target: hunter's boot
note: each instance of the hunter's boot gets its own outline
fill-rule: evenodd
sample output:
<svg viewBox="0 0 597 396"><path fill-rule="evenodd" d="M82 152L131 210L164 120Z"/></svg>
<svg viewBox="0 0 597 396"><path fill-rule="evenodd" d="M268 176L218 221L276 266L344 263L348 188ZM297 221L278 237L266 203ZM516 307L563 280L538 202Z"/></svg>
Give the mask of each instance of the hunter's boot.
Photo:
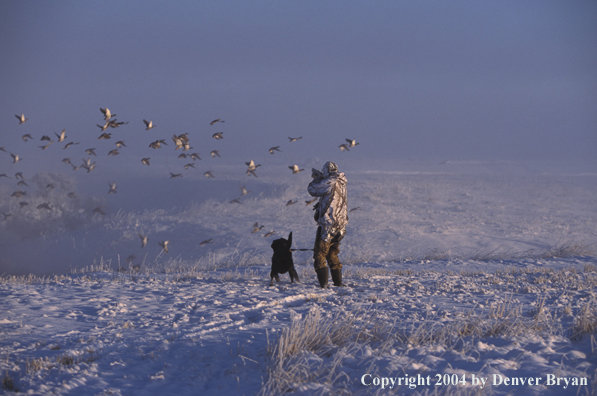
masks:
<svg viewBox="0 0 597 396"><path fill-rule="evenodd" d="M331 273L332 278L334 286L338 287L343 286L342 281L342 270L340 269L334 269L330 271Z"/></svg>
<svg viewBox="0 0 597 396"><path fill-rule="evenodd" d="M317 275L321 288L328 288L328 267L324 267L316 270Z"/></svg>

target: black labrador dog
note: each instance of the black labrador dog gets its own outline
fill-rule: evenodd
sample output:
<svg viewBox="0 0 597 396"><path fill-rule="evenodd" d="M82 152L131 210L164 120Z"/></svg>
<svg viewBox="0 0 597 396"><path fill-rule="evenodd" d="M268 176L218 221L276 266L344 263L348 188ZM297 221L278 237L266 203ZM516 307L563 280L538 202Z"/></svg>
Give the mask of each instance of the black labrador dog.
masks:
<svg viewBox="0 0 597 396"><path fill-rule="evenodd" d="M294 266L291 249L292 241L292 232L289 233L288 240L280 238L273 241L271 245L273 251L271 272L270 275L271 279L270 286L273 285L274 278L278 283L280 280L278 274L284 274L288 272L291 279L291 284L295 281L300 282L299 278Z"/></svg>

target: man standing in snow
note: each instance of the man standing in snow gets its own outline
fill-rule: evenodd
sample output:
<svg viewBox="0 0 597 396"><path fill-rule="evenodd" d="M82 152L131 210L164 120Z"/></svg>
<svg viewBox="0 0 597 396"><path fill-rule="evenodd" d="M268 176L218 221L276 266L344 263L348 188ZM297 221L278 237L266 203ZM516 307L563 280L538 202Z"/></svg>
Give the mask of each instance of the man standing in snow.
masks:
<svg viewBox="0 0 597 396"><path fill-rule="evenodd" d="M347 181L344 173L338 172L337 165L333 162L326 162L321 172L314 169L312 171L312 181L308 186L308 191L311 196L320 197L319 201L315 206L315 219L318 225L314 249L314 265L321 288L328 287L328 263L332 276L334 286L342 286L342 265L338 258L340 242L343 238L346 232L345 228L348 222L347 209Z"/></svg>

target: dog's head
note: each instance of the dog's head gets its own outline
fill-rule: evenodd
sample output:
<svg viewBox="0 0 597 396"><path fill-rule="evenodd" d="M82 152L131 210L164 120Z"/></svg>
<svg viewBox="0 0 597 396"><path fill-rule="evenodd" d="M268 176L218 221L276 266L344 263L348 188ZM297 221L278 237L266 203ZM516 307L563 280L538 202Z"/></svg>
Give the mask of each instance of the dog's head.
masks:
<svg viewBox="0 0 597 396"><path fill-rule="evenodd" d="M281 238L277 239L272 242L271 247L275 252L278 252L289 251L291 247L292 243L292 233L291 231L287 239Z"/></svg>

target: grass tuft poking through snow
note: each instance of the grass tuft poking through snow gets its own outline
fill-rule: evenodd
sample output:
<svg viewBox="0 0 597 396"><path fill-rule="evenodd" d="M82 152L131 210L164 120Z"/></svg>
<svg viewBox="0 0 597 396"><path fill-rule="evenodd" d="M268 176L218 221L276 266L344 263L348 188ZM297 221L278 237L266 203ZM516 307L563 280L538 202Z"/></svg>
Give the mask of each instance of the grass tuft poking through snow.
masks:
<svg viewBox="0 0 597 396"><path fill-rule="evenodd" d="M574 319L574 324L571 330L570 338L573 340L581 340L585 337L590 336L592 341L595 341L593 336L596 332L597 326L597 309L595 300L590 300L581 307L578 314Z"/></svg>

